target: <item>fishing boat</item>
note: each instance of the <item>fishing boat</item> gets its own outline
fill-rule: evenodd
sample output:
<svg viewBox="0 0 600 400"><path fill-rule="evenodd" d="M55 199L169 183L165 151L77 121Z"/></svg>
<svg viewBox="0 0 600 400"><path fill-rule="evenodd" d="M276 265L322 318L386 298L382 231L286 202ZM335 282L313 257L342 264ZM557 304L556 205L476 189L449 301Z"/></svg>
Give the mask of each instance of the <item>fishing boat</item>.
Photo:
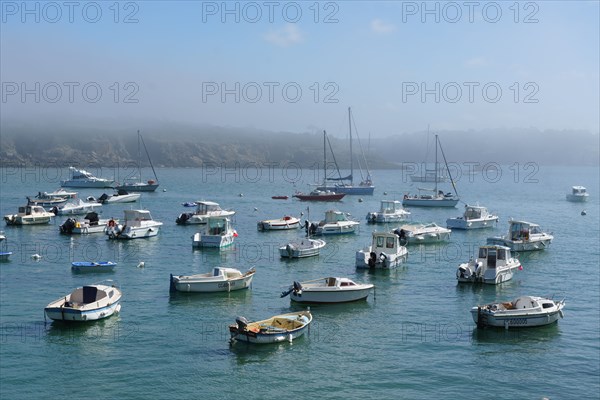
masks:
<svg viewBox="0 0 600 400"><path fill-rule="evenodd" d="M112 272L117 263L110 261L87 262L72 262L71 267L72 271L77 272Z"/></svg>
<svg viewBox="0 0 600 400"><path fill-rule="evenodd" d="M320 249L324 248L326 244L325 240L306 238L300 238L302 239L297 239L290 242L284 246L280 247L279 250L280 256L284 258L302 258L314 256L318 256L320 253Z"/></svg>
<svg viewBox="0 0 600 400"><path fill-rule="evenodd" d="M78 169L71 166L69 169L71 173L71 178L67 180L61 181L61 186L64 187L89 188L109 188L113 186L114 180L110 179L100 178L96 177L89 172L82 169Z"/></svg>
<svg viewBox="0 0 600 400"><path fill-rule="evenodd" d="M381 200L381 204L379 212L369 212L366 217L368 223L388 223L399 222L407 220L411 213L403 208L401 201L391 200Z"/></svg>
<svg viewBox="0 0 600 400"><path fill-rule="evenodd" d="M413 224L402 225L393 232L399 236L401 243L416 244L420 244L437 243L447 241L450 239L451 230L446 228L441 227L434 223L422 224L417 223Z"/></svg>
<svg viewBox="0 0 600 400"><path fill-rule="evenodd" d="M119 312L121 308L121 303L122 293L116 285L111 281L75 288L73 292L52 302L45 307L45 313L50 319L60 321L93 321L109 317L115 313Z"/></svg>
<svg viewBox="0 0 600 400"><path fill-rule="evenodd" d="M515 270L523 270L519 260L511 257L511 252L508 247L491 245L493 246L480 246L477 259L472 259L466 263L460 264L457 270L456 274L458 282L494 284L498 284L512 279Z"/></svg>
<svg viewBox="0 0 600 400"><path fill-rule="evenodd" d="M388 232L372 232L372 244L356 252L355 263L357 268L384 269L390 269L395 268L407 259L408 251L405 246L401 245L398 235Z"/></svg>
<svg viewBox="0 0 600 400"><path fill-rule="evenodd" d="M138 129L137 133L138 139L138 159L137 168L139 177L131 177L125 180L122 184L115 187L118 190L125 190L131 192L153 192L158 188L159 184L157 176L144 141ZM154 179L151 179L145 182L141 181L141 164L142 160L141 153L141 148L143 144L143 147L154 175Z"/></svg>
<svg viewBox="0 0 600 400"><path fill-rule="evenodd" d="M418 188L419 194L405 194L402 202L403 206L435 207L455 207L459 200L454 182L452 179L441 144L437 135L435 135L436 144L435 151L435 156L436 174L439 169L437 168L438 162L438 146L440 149L446 165L446 169L450 178L454 192L454 194L450 193L445 193L438 189L437 181L436 179L434 189Z"/></svg>
<svg viewBox="0 0 600 400"><path fill-rule="evenodd" d="M220 216L222 217L209 217L207 221L207 225L204 230L193 235L193 247L197 248L206 247L221 248L229 246L233 244L234 238L238 236L236 231L232 228L230 219L227 217Z"/></svg>
<svg viewBox="0 0 600 400"><path fill-rule="evenodd" d="M511 327L536 327L551 324L564 316L563 310L565 303L564 299L560 301L555 301L544 297L528 296L522 296L511 302L504 302L492 303L473 307L470 312L474 321L479 329L487 326L496 327L503 327L508 330Z"/></svg>
<svg viewBox="0 0 600 400"><path fill-rule="evenodd" d="M575 202L585 202L588 200L589 196L585 187L581 186L574 186L573 185L571 193L566 194L566 198L568 201Z"/></svg>
<svg viewBox="0 0 600 400"><path fill-rule="evenodd" d="M51 208L51 210L54 214L59 215L82 215L86 214L90 212L101 212L102 204L95 202L88 202L81 199L74 199L61 206Z"/></svg>
<svg viewBox="0 0 600 400"><path fill-rule="evenodd" d="M32 205L27 205L18 208L18 214L6 215L4 217L7 225L23 225L46 224L50 222L54 214L45 210L42 206Z"/></svg>
<svg viewBox="0 0 600 400"><path fill-rule="evenodd" d="M117 192L111 195L108 195L105 193L98 198L96 202L103 204L126 203L135 202L140 199L141 195L140 193L128 193L126 190L120 189Z"/></svg>
<svg viewBox="0 0 600 400"><path fill-rule="evenodd" d="M319 222L316 226L315 235L347 234L354 233L360 224L360 222L349 219L346 213L335 210L328 210L325 214L325 219ZM314 227L309 227L310 231L314 230Z"/></svg>
<svg viewBox="0 0 600 400"><path fill-rule="evenodd" d="M487 228L494 227L499 218L498 216L490 213L486 207L465 205L465 211L461 217L449 218L446 222L447 228L456 229L462 229L466 230Z"/></svg>
<svg viewBox="0 0 600 400"><path fill-rule="evenodd" d="M338 193L342 193L350 195L373 195L375 187L374 187L371 176L364 153L361 145L361 150L366 169L366 177L364 177L358 185L354 185L354 160L353 147L352 124L352 114L350 106L348 109L349 134L350 164L350 175L343 177L339 174L339 169L336 162L336 167L338 171L339 178L326 178L324 185L316 188L319 190L325 191L329 190ZM327 185L327 180L340 182L333 185ZM359 169L362 176L362 168ZM332 146L329 144L330 150Z"/></svg>
<svg viewBox="0 0 600 400"><path fill-rule="evenodd" d="M182 225L193 224L206 224L209 217L229 217L234 215L236 211L230 210L223 210L217 202L200 200L195 202L196 204L196 209L194 213L183 213L178 216L175 223Z"/></svg>
<svg viewBox="0 0 600 400"><path fill-rule="evenodd" d="M528 251L542 250L548 247L551 243L554 237L549 233L543 232L539 225L525 221L513 220L509 220L509 230L507 235L487 238L487 244L496 245L507 246L513 251L517 252Z"/></svg>
<svg viewBox="0 0 600 400"><path fill-rule="evenodd" d="M258 344L277 343L286 341L291 342L305 333L313 319L312 315L309 310L277 315L264 320L249 322L245 317L236 317L236 324L229 325L229 330L232 341L241 341Z"/></svg>
<svg viewBox="0 0 600 400"><path fill-rule="evenodd" d="M228 292L247 288L251 285L253 277L256 271L252 268L243 274L238 269L219 267L215 267L211 272L203 274L187 275L170 275L170 291L193 292Z"/></svg>
<svg viewBox="0 0 600 400"><path fill-rule="evenodd" d="M119 220L111 218L112 219L99 219L97 212L91 212L86 214L84 218L68 218L60 227L60 232L64 234L81 234L104 233L106 229L115 227L119 224Z"/></svg>
<svg viewBox="0 0 600 400"><path fill-rule="evenodd" d="M339 193L329 190L321 190L317 188L309 193L307 194L301 192L297 192L292 196L302 201L338 201L342 199L347 193ZM324 181L323 186L326 186L327 176L327 164L326 149L327 135L325 131L323 133L323 139L324 173Z"/></svg>
<svg viewBox="0 0 600 400"><path fill-rule="evenodd" d="M278 230L285 230L298 229L300 226L300 219L290 216L284 216L283 218L277 219L258 221L257 224L257 228L259 231Z"/></svg>
<svg viewBox="0 0 600 400"><path fill-rule="evenodd" d="M327 277L304 282L295 282L285 291L280 295L283 297L289 295L293 301L303 303L336 303L351 302L366 299L374 285L372 284L358 284L348 278L338 277Z"/></svg>
<svg viewBox="0 0 600 400"><path fill-rule="evenodd" d="M106 229L106 233L110 239L119 239L124 240L140 238L148 238L158 235L160 228L163 224L163 222L155 221L148 210L124 210L124 222L122 225L116 224L110 226L110 222Z"/></svg>

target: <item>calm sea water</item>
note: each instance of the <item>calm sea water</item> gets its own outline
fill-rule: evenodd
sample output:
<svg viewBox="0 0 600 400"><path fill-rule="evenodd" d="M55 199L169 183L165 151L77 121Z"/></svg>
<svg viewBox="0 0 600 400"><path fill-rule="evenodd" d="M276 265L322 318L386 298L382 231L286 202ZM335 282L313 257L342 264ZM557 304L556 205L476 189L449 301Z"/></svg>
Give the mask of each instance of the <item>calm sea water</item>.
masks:
<svg viewBox="0 0 600 400"><path fill-rule="evenodd" d="M14 253L10 261L0 264L0 396L7 399L30 399L50 392L52 397L155 398L267 398L315 395L327 398L569 398L597 397L600 392L600 368L599 177L597 168L557 168L522 164L460 176L457 187L464 201L483 204L502 217L497 228L472 232L454 231L449 244L409 248L408 263L392 272L356 272L354 265L354 252L369 243L371 232L384 226L365 225L366 212L378 210L381 198L400 198L404 192L416 189L401 171L374 171L373 176L377 188L374 196L346 197L343 202L323 204L271 200L271 195L292 195L295 189L305 190L316 174L311 170L258 168L220 169L158 169L161 186L156 193L142 194L142 206L165 224L158 237L124 242L108 241L104 235L64 237L57 232L63 217L48 226L4 227L8 240L2 244ZM368 301L343 305L310 307L315 318L309 334L289 344L255 346L239 343L229 346L227 326L239 315L255 320L300 308L278 294L295 280L307 280L327 276L343 276L377 285ZM524 267L512 280L499 286L457 285L454 272L488 236L504 234L509 217L528 219L555 233L555 240L547 251L519 255ZM293 214L320 220L329 207L348 212L362 222L359 234L332 238L319 258L289 261L279 259L277 248L303 232L257 232L256 220ZM526 330L476 330L469 312L472 306L498 299L511 300L522 294L553 296L558 299L566 298L565 318L550 326ZM120 315L86 325L65 325L44 320L43 306L76 287L108 278L118 281L125 295ZM184 210L182 202L208 198L237 211L234 222L239 235L235 247L222 251L192 251L191 238L197 227L176 225L174 220ZM169 294L169 275L209 272L216 265L258 269L251 290L213 295ZM68 171L36 168L1 170L0 213L14 213L28 195L55 190ZM70 261L108 259L119 262L114 274L72 274ZM446 218L461 215L461 206L454 209L411 209L414 221L445 223ZM566 202L565 195L576 183L586 186L591 196L586 205ZM103 217L121 217L125 205L104 206ZM103 190L82 189L79 197L99 196ZM93 171L112 178L113 169ZM43 257L39 262L30 258L36 253Z"/></svg>

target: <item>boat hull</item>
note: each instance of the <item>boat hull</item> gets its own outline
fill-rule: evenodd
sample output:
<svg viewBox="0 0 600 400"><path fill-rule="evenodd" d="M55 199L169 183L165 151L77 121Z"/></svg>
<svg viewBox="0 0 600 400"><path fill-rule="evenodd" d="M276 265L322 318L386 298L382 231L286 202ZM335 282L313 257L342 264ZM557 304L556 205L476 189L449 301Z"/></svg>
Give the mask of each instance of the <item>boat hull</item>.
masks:
<svg viewBox="0 0 600 400"><path fill-rule="evenodd" d="M107 318L120 311L121 308L120 299L114 303L108 306L86 310L75 309L67 307L45 307L45 313L49 319L59 321L74 321L78 322L93 321Z"/></svg>
<svg viewBox="0 0 600 400"><path fill-rule="evenodd" d="M253 275L254 274L236 279L213 281L206 281L204 282L196 280L179 280L179 277L174 276L170 277L176 291L185 292L207 293L218 292L228 292L238 290L247 289L252 284Z"/></svg>
<svg viewBox="0 0 600 400"><path fill-rule="evenodd" d="M143 238L148 238L152 237L157 236L160 230L162 223L159 225L137 227L127 226L124 231L119 231L111 230L106 232L110 239L127 240Z"/></svg>
<svg viewBox="0 0 600 400"><path fill-rule="evenodd" d="M308 312L301 312L286 314L276 317L281 318L290 319L303 318L302 326L295 329L281 329L271 326L266 326L262 329L250 330L242 329L237 325L230 325L229 328L231 339L255 344L264 344L279 343L287 341L291 342L301 336L308 331L312 320L312 315ZM251 323L255 325L268 320Z"/></svg>
<svg viewBox="0 0 600 400"><path fill-rule="evenodd" d="M73 272L78 272L82 273L89 272L112 272L117 264L109 261L110 262L73 262L71 268Z"/></svg>
<svg viewBox="0 0 600 400"><path fill-rule="evenodd" d="M355 262L356 268L361 269L391 269L396 268L400 265L407 260L408 255L408 251L402 246L403 250L397 253L393 254L385 254L386 257L382 260L381 256L379 254L376 258L376 262L373 266L369 265L369 260L372 250L371 246L367 248L356 252Z"/></svg>
<svg viewBox="0 0 600 400"><path fill-rule="evenodd" d="M319 235L331 235L348 234L355 233L357 228L360 225L357 223L347 223L345 224L327 224L317 227L316 234Z"/></svg>
<svg viewBox="0 0 600 400"><path fill-rule="evenodd" d="M306 288L298 292L293 292L289 295L293 301L301 303L335 303L352 302L366 299L374 285L364 285L364 288L348 290L341 290L337 288L332 290L323 290Z"/></svg>
<svg viewBox="0 0 600 400"><path fill-rule="evenodd" d="M10 252L0 252L0 261L8 261L10 256L14 253Z"/></svg>
<svg viewBox="0 0 600 400"><path fill-rule="evenodd" d="M437 243L451 240L450 239L450 232L442 232L438 233L429 233L419 234L412 236L407 236L407 240L408 244L424 244Z"/></svg>
<svg viewBox="0 0 600 400"><path fill-rule="evenodd" d="M520 327L535 327L547 325L554 323L561 318L562 310L558 310L546 313L534 313L520 314L508 313L506 314L492 313L482 309L480 310L481 314L485 316L483 323L480 316L479 318L478 307L474 307L471 310L472 317L475 323L479 323L485 326L509 328Z"/></svg>
<svg viewBox="0 0 600 400"><path fill-rule="evenodd" d="M338 201L342 199L346 194L344 193L338 193L340 194L320 195L307 195L297 194L293 196L293 197L297 198L302 201L321 201L325 202L330 201Z"/></svg>
<svg viewBox="0 0 600 400"><path fill-rule="evenodd" d="M348 195L373 195L375 187L373 186L330 186L326 187L317 187L317 190L327 191L328 190L337 193Z"/></svg>
<svg viewBox="0 0 600 400"><path fill-rule="evenodd" d="M567 194L566 197L567 200L573 202L587 202L589 197L589 194L583 195L577 195Z"/></svg>
<svg viewBox="0 0 600 400"><path fill-rule="evenodd" d="M235 235L233 233L224 235L203 235L197 232L193 237L193 247L198 248L220 248L227 247L233 244Z"/></svg>
<svg viewBox="0 0 600 400"><path fill-rule="evenodd" d="M487 244L494 245L500 245L504 246L509 247L511 251L517 252L532 251L542 250L550 246L552 239L548 238L536 240L522 241L523 240L514 241L500 237L487 238Z"/></svg>
<svg viewBox="0 0 600 400"><path fill-rule="evenodd" d="M409 214L385 214L377 212L373 212L368 214L366 218L368 222L373 223L388 223L403 222L407 220Z"/></svg>
<svg viewBox="0 0 600 400"><path fill-rule="evenodd" d="M461 229L465 230L478 229L491 228L495 226L498 221L498 217L490 217L492 218L478 219L472 219L466 220L463 218L455 218L447 219L446 224L448 229Z"/></svg>
<svg viewBox="0 0 600 400"><path fill-rule="evenodd" d="M290 243L287 245L279 248L280 256L284 258L302 258L316 256L320 255L320 250L326 245L325 241L316 239L305 239L297 243Z"/></svg>
<svg viewBox="0 0 600 400"><path fill-rule="evenodd" d="M120 190L124 190L128 192L154 192L159 186L159 184L147 184L144 183L140 184L136 184L124 185L116 186L115 189Z"/></svg>
<svg viewBox="0 0 600 400"><path fill-rule="evenodd" d="M259 221L257 224L257 228L259 231L280 230L289 230L296 229L300 228L300 220L295 218L288 221L284 220L268 221Z"/></svg>
<svg viewBox="0 0 600 400"><path fill-rule="evenodd" d="M84 181L74 181L70 180L61 182L61 187L87 188L112 188L115 180L97 181L92 181L88 182Z"/></svg>
<svg viewBox="0 0 600 400"><path fill-rule="evenodd" d="M402 202L402 206L425 207L455 207L460 199L452 198L435 198L431 199L413 198L405 198Z"/></svg>
<svg viewBox="0 0 600 400"><path fill-rule="evenodd" d="M24 217L16 216L4 216L7 225L29 225L48 224L51 220L52 216L28 216Z"/></svg>

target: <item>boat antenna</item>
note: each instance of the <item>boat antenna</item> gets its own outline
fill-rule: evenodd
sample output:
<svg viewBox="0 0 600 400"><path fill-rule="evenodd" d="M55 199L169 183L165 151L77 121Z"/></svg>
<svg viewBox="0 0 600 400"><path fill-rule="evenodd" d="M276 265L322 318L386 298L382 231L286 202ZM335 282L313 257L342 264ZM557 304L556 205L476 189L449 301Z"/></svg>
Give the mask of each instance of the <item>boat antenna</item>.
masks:
<svg viewBox="0 0 600 400"><path fill-rule="evenodd" d="M458 196L458 193L453 179L450 171L448 165L443 149L439 140L438 136L436 134L436 139L439 145L440 150L442 154L445 164L448 173L448 177L449 177L453 188L456 195ZM436 147L436 154L437 152L437 145ZM437 188L437 183L436 186Z"/></svg>
<svg viewBox="0 0 600 400"><path fill-rule="evenodd" d="M155 178L157 183L158 181L158 179L154 168L148 152L144 141L138 129L138 141L142 140L141 141L141 142L143 145L149 162ZM141 179L141 170L140 172L140 181ZM138 148L139 150L139 145Z"/></svg>

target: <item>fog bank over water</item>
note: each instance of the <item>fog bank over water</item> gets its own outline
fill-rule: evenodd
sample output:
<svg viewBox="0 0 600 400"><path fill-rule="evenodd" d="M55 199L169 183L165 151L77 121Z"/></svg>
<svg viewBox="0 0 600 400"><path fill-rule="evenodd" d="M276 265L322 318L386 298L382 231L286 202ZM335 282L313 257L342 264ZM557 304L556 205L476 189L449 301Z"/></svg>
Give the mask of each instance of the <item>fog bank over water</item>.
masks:
<svg viewBox="0 0 600 400"><path fill-rule="evenodd" d="M283 166L294 162L302 166L312 166L323 161L323 128L317 126L306 132L275 132L250 128L203 125L190 125L168 122L141 123L136 125L84 124L17 122L3 120L0 134L0 165L5 166L46 165L67 166L71 165L98 166L134 162L138 159L137 128L141 131L154 165L168 167L198 167L208 163L231 166L238 164L259 163ZM436 131L400 132L385 138L370 138L361 132L360 142L370 168L398 168L404 163L434 162L434 133L438 134L448 162L473 163L484 164L490 162L502 164L533 162L543 165L599 165L599 132L572 130L540 130L533 128L492 128L484 130L452 131ZM340 168L348 168L349 162L348 133L327 131ZM355 137L354 146L355 159L360 157L361 148ZM332 155L328 152L329 162Z"/></svg>

